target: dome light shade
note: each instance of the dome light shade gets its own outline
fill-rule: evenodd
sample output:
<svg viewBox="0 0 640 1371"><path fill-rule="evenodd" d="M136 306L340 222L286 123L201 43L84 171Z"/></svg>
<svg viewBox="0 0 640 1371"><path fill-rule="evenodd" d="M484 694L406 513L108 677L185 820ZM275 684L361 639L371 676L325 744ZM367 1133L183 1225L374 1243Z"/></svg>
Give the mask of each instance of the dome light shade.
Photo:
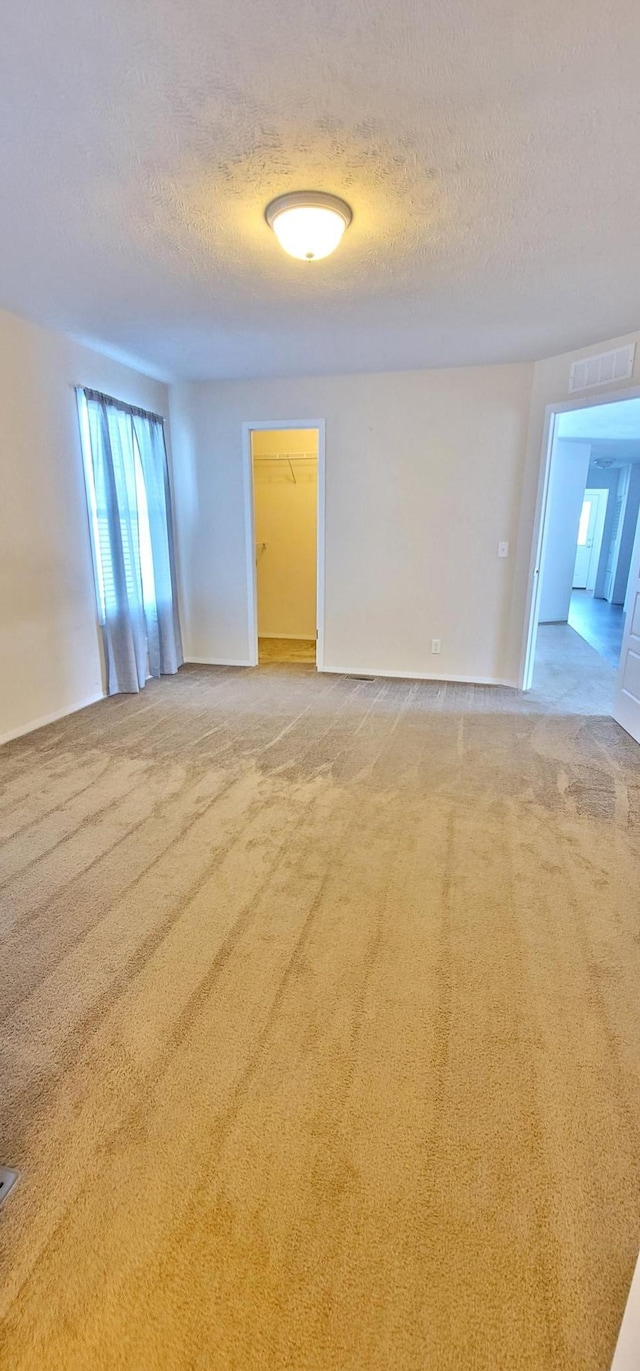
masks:
<svg viewBox="0 0 640 1371"><path fill-rule="evenodd" d="M326 257L336 249L352 218L351 208L339 197L320 192L295 192L278 197L269 203L265 212L266 221L274 231L283 249L290 255L302 260L313 261Z"/></svg>

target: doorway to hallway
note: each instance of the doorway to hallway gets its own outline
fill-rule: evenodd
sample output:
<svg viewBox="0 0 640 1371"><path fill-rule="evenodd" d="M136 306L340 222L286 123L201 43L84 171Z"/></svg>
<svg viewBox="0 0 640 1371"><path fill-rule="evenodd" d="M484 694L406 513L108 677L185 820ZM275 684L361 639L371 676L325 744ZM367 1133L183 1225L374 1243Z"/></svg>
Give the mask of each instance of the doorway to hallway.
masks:
<svg viewBox="0 0 640 1371"><path fill-rule="evenodd" d="M592 455L597 450L593 444L590 448L590 461L587 479L606 481L606 485L586 486L580 513L571 593L567 622L616 672L619 664L624 625L623 606L606 597L606 569L610 567L613 554L610 545L619 524L620 510L612 508L607 522L608 500L613 499L626 465L602 467L602 477L595 476L597 458Z"/></svg>
<svg viewBox="0 0 640 1371"><path fill-rule="evenodd" d="M552 662L560 680L563 670L588 674L599 687L603 715L610 713L640 741L640 396L630 396L614 400L549 407L549 441L544 453L541 474L542 505L537 556L539 563L533 574L529 659L524 673L525 689L536 683L536 663L542 651L546 670Z"/></svg>
<svg viewBox="0 0 640 1371"><path fill-rule="evenodd" d="M577 543L573 576L573 588L586 590L593 593L596 584L604 534L609 493L608 489L586 488L579 520Z"/></svg>
<svg viewBox="0 0 640 1371"><path fill-rule="evenodd" d="M253 664L270 665L281 663L316 665L321 670L322 652L324 517L324 425L319 421L307 424L286 421L272 424L262 422L244 425L245 453L247 554L248 558L250 633L253 644Z"/></svg>

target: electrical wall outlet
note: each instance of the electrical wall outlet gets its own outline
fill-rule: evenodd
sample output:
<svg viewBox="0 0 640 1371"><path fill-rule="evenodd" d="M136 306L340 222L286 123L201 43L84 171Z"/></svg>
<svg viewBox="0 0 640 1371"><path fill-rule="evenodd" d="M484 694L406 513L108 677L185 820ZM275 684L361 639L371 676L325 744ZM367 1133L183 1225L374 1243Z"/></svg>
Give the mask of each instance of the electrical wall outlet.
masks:
<svg viewBox="0 0 640 1371"><path fill-rule="evenodd" d="M433 638L431 641L431 654L441 654L441 640L438 638Z"/></svg>
<svg viewBox="0 0 640 1371"><path fill-rule="evenodd" d="M498 543L498 558L507 558L509 555L509 541L502 541Z"/></svg>

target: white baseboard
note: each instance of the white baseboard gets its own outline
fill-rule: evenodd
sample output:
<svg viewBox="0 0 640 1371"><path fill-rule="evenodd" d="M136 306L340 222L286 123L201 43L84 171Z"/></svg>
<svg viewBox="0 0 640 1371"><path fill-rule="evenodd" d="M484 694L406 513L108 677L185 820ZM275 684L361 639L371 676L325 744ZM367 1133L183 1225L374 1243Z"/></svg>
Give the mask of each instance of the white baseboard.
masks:
<svg viewBox="0 0 640 1371"><path fill-rule="evenodd" d="M517 682L505 678L426 673L368 668L360 666L355 667L333 666L326 664L320 669L327 674L340 674L352 676L365 676L436 682L511 687L517 690Z"/></svg>
<svg viewBox="0 0 640 1371"><path fill-rule="evenodd" d="M190 655L185 658L184 665L194 664L199 665L242 667L253 667L255 663L245 659L236 659L204 658Z"/></svg>
<svg viewBox="0 0 640 1371"><path fill-rule="evenodd" d="M0 746L73 714L105 698L104 692L100 692L72 705L53 712L7 732L0 736Z"/></svg>
<svg viewBox="0 0 640 1371"><path fill-rule="evenodd" d="M331 674L339 674L351 676L368 676L385 678L506 687L518 689L518 683L512 679L493 677L469 676L449 674L422 673L362 667L363 666L333 666L316 662L318 673ZM184 662L199 665L243 667L254 667L257 663L246 660L234 659L217 659L189 656Z"/></svg>

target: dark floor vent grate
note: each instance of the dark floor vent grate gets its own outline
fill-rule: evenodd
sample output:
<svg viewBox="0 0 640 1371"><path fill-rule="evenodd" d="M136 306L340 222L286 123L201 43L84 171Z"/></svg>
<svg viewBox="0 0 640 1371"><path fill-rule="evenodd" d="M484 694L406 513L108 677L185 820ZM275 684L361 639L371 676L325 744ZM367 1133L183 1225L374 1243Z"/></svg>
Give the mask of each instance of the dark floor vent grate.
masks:
<svg viewBox="0 0 640 1371"><path fill-rule="evenodd" d="M19 1174L17 1170L0 1165L0 1205L1 1207L8 1194L18 1180Z"/></svg>

